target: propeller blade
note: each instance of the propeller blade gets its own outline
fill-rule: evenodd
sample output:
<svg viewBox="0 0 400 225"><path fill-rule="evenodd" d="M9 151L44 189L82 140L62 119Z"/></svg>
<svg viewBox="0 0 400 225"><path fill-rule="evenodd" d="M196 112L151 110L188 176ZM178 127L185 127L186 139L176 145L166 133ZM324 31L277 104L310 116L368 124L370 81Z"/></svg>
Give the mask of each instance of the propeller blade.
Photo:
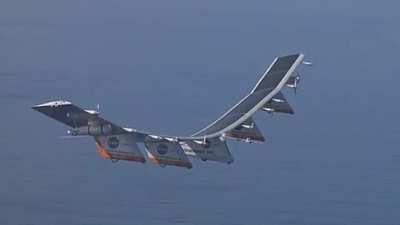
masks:
<svg viewBox="0 0 400 225"><path fill-rule="evenodd" d="M91 137L87 135L81 135L75 136L65 135L63 136L58 136L58 138L63 140L67 140L78 139Z"/></svg>
<svg viewBox="0 0 400 225"><path fill-rule="evenodd" d="M312 67L310 66L313 66L313 63L310 61L303 61L302 64Z"/></svg>

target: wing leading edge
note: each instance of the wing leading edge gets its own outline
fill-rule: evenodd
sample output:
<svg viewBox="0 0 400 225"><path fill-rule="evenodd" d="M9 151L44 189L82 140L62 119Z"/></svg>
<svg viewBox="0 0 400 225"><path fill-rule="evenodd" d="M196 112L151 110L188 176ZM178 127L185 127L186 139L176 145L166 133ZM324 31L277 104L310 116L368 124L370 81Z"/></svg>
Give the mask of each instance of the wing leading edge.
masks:
<svg viewBox="0 0 400 225"><path fill-rule="evenodd" d="M252 117L254 113L260 110L271 113L276 112L294 114L293 110L286 100L281 91L284 86L295 88L299 79L298 74L294 71L303 61L305 55L297 54L275 58L251 92L218 119L203 129L190 136L180 136L157 135L119 126L101 117L97 111L83 109L67 101L54 101L34 106L33 109L50 117L70 127L69 134L73 136L85 135L94 137L98 152L103 159L110 159L114 162L120 160L146 162L145 155L149 161L163 167L168 165L181 167L192 168L192 164L188 156L200 159L204 161L214 161L231 164L234 160L227 145L228 139L250 142L265 142L264 137L255 123ZM137 143L143 143L145 148L141 149ZM143 155L142 151L148 153Z"/></svg>

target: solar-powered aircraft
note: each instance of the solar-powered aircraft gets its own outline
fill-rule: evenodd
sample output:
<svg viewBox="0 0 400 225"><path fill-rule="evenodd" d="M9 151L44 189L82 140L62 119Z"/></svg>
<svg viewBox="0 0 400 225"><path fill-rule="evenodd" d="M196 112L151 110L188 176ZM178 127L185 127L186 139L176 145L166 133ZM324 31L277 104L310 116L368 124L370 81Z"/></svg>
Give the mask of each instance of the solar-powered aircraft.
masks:
<svg viewBox="0 0 400 225"><path fill-rule="evenodd" d="M145 163L146 159L162 167L169 166L192 168L192 164L188 157L192 157L207 161L215 161L229 164L234 161L233 157L227 146L227 140L235 140L250 143L260 143L266 141L252 118L253 114L259 111L264 111L270 113L279 113L294 114L294 110L288 103L281 91L285 86L296 90L300 77L295 69L301 64L312 65L304 60L304 54L294 54L275 58L251 92L218 119L203 129L189 136L177 136L159 135L140 131L135 129L122 127L102 118L98 110L89 110L83 109L67 101L53 101L31 107L35 110L71 127L67 133L72 136L93 136L100 157L114 161L124 160ZM139 148L138 143L143 143L145 147L144 151Z"/></svg>

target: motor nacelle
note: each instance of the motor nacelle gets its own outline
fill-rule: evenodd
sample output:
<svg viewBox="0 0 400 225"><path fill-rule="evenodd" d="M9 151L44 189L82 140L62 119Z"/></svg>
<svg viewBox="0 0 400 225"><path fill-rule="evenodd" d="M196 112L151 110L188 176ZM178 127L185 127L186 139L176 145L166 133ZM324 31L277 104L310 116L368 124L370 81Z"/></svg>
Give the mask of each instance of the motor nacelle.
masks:
<svg viewBox="0 0 400 225"><path fill-rule="evenodd" d="M300 77L297 73L297 75L289 77L289 78L286 83L286 86L292 88L296 88L298 83L300 82Z"/></svg>
<svg viewBox="0 0 400 225"><path fill-rule="evenodd" d="M80 127L74 128L67 131L68 134L73 136L84 135L98 136L103 135L108 135L112 134L112 125L110 124L104 124L100 125L91 125Z"/></svg>
<svg viewBox="0 0 400 225"><path fill-rule="evenodd" d="M202 140L194 140L192 141L204 147L205 148L209 148L211 144L210 141L209 141L205 138Z"/></svg>
<svg viewBox="0 0 400 225"><path fill-rule="evenodd" d="M100 112L95 110L84 109L86 110L83 110L92 115L100 115Z"/></svg>

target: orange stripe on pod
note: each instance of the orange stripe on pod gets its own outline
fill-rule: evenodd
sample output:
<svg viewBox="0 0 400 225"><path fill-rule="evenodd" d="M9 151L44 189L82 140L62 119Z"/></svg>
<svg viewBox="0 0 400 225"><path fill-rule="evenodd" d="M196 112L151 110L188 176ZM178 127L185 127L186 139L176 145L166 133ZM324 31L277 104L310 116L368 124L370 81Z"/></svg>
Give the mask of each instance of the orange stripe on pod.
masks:
<svg viewBox="0 0 400 225"><path fill-rule="evenodd" d="M95 140L96 144L96 148L100 156L104 159L111 159L111 155L106 148L104 148L96 136Z"/></svg>
<svg viewBox="0 0 400 225"><path fill-rule="evenodd" d="M108 151L108 152L112 158L113 159L123 160L132 161L140 162L144 163L146 161L144 157L140 156L137 156L130 153L124 152L114 152Z"/></svg>
<svg viewBox="0 0 400 225"><path fill-rule="evenodd" d="M161 164L168 165L172 165L180 167L185 167L189 169L192 168L192 164L190 162L179 160L169 159L157 158L153 156L149 157L149 158L152 163L160 165Z"/></svg>

